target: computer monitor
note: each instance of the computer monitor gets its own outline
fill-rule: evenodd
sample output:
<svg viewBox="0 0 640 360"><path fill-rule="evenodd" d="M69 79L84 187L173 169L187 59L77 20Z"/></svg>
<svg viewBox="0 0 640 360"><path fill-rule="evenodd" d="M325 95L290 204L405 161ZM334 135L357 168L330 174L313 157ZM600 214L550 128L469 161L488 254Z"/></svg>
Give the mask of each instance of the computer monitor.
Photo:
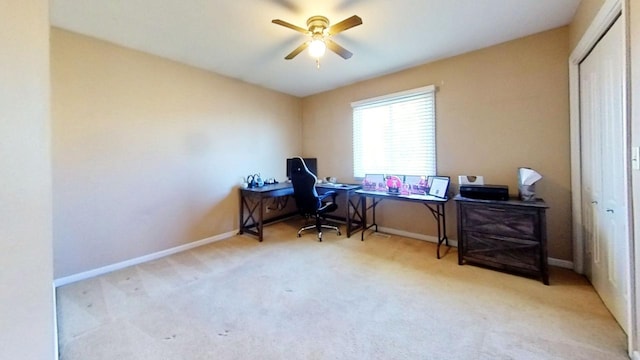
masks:
<svg viewBox="0 0 640 360"><path fill-rule="evenodd" d="M307 167L313 174L317 176L317 158L303 158L304 161ZM292 158L288 158L286 164L286 175L288 179L291 179L291 174Z"/></svg>

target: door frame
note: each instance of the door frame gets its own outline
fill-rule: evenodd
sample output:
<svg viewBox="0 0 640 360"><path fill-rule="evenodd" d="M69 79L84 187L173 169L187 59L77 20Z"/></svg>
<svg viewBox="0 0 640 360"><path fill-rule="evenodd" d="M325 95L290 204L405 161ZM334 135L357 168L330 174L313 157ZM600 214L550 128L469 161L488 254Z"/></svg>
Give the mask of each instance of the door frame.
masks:
<svg viewBox="0 0 640 360"><path fill-rule="evenodd" d="M579 65L610 27L617 20L622 22L625 47L623 59L623 111L625 158L625 166L629 167L628 154L631 142L630 105L629 97L630 93L629 44L628 0L606 0L572 52L569 58L570 123L572 204L573 256L574 270L583 275L585 268L585 241L582 229L583 225L582 221L581 168L580 110ZM627 190L627 223L629 227L628 246L629 281L626 285L629 296L627 307L629 314L628 353L635 359L640 359L636 341L638 335L635 286L636 280L634 269L636 268L633 233L630 225L632 224L631 173L628 168L625 183Z"/></svg>

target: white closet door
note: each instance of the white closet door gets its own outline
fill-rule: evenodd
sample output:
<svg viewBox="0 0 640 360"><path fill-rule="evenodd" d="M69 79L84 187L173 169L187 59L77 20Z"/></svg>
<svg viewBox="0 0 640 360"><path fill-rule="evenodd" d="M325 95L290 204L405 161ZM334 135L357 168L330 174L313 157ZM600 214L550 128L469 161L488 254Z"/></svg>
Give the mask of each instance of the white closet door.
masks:
<svg viewBox="0 0 640 360"><path fill-rule="evenodd" d="M598 115L601 96L596 74L587 72L589 64L583 64L585 70L581 70L580 87L581 95L581 137L582 145L581 158L582 180L582 204L585 245L585 273L590 280L592 276L592 263L600 261L601 254L598 221L596 221L601 198L601 191L602 185L600 173L601 173L602 153L600 135L598 127Z"/></svg>
<svg viewBox="0 0 640 360"><path fill-rule="evenodd" d="M627 331L629 323L628 300L628 240L626 173L624 160L625 142L623 110L623 58L624 50L622 22L617 20L580 65L580 91L582 168L583 222L585 227L586 263L586 273L599 295L622 327Z"/></svg>

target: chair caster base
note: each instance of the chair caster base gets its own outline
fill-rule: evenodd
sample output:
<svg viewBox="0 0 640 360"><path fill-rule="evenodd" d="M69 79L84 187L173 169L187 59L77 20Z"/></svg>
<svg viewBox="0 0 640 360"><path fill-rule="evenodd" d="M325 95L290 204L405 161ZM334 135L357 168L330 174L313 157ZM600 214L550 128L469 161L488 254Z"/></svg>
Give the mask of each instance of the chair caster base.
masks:
<svg viewBox="0 0 640 360"><path fill-rule="evenodd" d="M321 224L320 226L322 229L326 229L336 231L337 235L340 236L342 235L340 230L339 227L325 224ZM317 229L317 225L313 224L312 225L308 225L298 230L297 237L301 237L303 232L307 230L315 230ZM322 243L322 233L320 230L318 233L318 241Z"/></svg>

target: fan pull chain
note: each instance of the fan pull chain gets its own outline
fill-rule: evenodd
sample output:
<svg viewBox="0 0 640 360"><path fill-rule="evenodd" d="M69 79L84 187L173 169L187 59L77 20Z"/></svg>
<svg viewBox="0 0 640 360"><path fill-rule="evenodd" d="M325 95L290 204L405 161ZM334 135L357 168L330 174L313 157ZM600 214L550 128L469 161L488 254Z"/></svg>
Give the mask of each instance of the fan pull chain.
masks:
<svg viewBox="0 0 640 360"><path fill-rule="evenodd" d="M316 58L316 63L318 71L320 68L320 59L318 58Z"/></svg>

